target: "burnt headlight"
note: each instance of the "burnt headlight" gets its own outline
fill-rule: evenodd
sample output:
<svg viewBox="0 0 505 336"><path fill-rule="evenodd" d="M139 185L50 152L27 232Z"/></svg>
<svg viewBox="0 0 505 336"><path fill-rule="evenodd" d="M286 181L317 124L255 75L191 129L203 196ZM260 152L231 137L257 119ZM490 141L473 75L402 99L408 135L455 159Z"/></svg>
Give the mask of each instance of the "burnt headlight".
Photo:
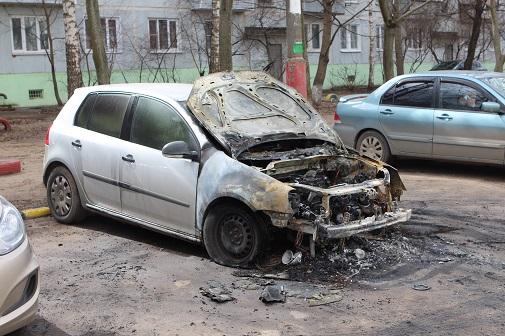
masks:
<svg viewBox="0 0 505 336"><path fill-rule="evenodd" d="M0 255L4 255L9 253L16 249L24 240L26 235L24 222L18 210L10 203L2 197L0 197Z"/></svg>

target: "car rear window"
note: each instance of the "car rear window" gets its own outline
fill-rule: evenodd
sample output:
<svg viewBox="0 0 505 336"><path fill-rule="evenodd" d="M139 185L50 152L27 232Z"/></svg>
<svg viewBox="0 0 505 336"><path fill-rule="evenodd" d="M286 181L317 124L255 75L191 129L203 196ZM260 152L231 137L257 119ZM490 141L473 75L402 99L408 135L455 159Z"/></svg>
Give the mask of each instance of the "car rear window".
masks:
<svg viewBox="0 0 505 336"><path fill-rule="evenodd" d="M124 94L110 94L99 94L95 100L93 108L87 123L87 129L106 135L119 138L120 137L123 120L130 99L130 95Z"/></svg>

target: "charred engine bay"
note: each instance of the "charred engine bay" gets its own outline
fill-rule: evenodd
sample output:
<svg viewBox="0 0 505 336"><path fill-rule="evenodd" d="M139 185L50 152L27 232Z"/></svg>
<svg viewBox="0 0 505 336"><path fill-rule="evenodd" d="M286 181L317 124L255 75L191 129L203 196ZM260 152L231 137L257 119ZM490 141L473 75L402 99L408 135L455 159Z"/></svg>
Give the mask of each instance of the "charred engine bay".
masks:
<svg viewBox="0 0 505 336"><path fill-rule="evenodd" d="M251 166L260 168L264 173L290 185L294 187L296 191L290 193L290 202L294 212L294 218L299 220L313 222L317 224L344 224L373 216L379 217L384 213L391 210L391 197L388 189L384 187L364 188L358 193L351 193L328 197L325 201L325 194L303 187L308 186L326 189L336 186L358 184L378 178L384 178L383 172L376 167L365 162L344 154L333 146L317 140L307 141L296 141L268 143L251 149L240 156L239 160Z"/></svg>

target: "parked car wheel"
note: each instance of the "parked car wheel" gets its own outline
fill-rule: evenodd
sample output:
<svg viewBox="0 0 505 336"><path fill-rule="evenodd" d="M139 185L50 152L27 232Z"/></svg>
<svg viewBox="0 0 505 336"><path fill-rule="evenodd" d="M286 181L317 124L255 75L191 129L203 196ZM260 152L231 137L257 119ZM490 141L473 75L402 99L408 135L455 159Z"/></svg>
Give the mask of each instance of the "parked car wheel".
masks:
<svg viewBox="0 0 505 336"><path fill-rule="evenodd" d="M366 131L359 137L357 141L356 148L361 155L365 155L377 160L388 162L391 158L391 153L387 142L383 135L375 131Z"/></svg>
<svg viewBox="0 0 505 336"><path fill-rule="evenodd" d="M215 206L208 215L205 221L203 231L203 237L205 246L211 258L218 263L227 266L247 266L250 262L254 260L261 248L264 238L264 223L256 218L251 211L243 207L227 204Z"/></svg>
<svg viewBox="0 0 505 336"><path fill-rule="evenodd" d="M47 196L49 207L54 218L61 223L74 223L83 220L86 216L86 211L82 206L77 187L74 179L71 173L65 168L61 166L58 166L51 171L47 183Z"/></svg>

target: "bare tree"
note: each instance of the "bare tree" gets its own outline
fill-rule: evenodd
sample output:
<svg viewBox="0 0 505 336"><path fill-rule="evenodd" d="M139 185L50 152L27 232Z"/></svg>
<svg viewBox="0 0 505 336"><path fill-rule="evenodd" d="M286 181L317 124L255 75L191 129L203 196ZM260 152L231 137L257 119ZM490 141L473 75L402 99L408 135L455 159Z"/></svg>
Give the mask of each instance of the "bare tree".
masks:
<svg viewBox="0 0 505 336"><path fill-rule="evenodd" d="M212 26L211 43L209 63L209 73L219 72L220 64L220 53L219 46L220 48L219 38L220 26L221 0L212 0Z"/></svg>
<svg viewBox="0 0 505 336"><path fill-rule="evenodd" d="M323 8L323 32L321 49L319 56L318 65L312 87L312 101L315 106L320 105L322 98L322 89L326 76L327 68L329 61L329 53L333 42L340 29L345 29L345 25L346 25L353 20L367 8L374 0L367 1L365 5L354 12L349 18L344 21L342 21L333 14L333 7L337 0L321 0Z"/></svg>
<svg viewBox="0 0 505 336"><path fill-rule="evenodd" d="M473 15L471 15L472 23L472 30L469 41L468 48L467 56L464 63L464 69L469 70L472 68L473 62L475 58L476 49L481 29L482 21L482 17L486 4L487 0L475 0L474 4Z"/></svg>
<svg viewBox="0 0 505 336"><path fill-rule="evenodd" d="M232 27L232 10L233 0L221 0L219 20L220 18L219 33L219 65L220 71L229 71L233 70L232 55L232 35L231 31Z"/></svg>
<svg viewBox="0 0 505 336"><path fill-rule="evenodd" d="M388 0L379 0L379 4L384 23L384 36L383 59L384 80L388 80L394 77L393 60L393 53L395 42L395 37L398 26L409 16L426 6L428 4L432 2L432 0L428 0L420 4L414 5L414 1L406 1L406 5L396 9L394 3L398 3L398 1Z"/></svg>
<svg viewBox="0 0 505 336"><path fill-rule="evenodd" d="M61 98L59 94L58 84L56 76L55 65L55 56L52 32L51 12L46 5L45 0L42 0L42 5L44 14L45 22L45 28L47 36L47 41L48 45L44 46L44 48L50 64L53 87L56 101L59 106L63 105Z"/></svg>
<svg viewBox="0 0 505 336"><path fill-rule="evenodd" d="M76 89L83 86L82 74L80 64L80 45L79 32L76 21L75 8L75 0L63 0L62 4L63 6L63 14L65 33L66 64L67 76L67 87L68 97L70 98Z"/></svg>
<svg viewBox="0 0 505 336"><path fill-rule="evenodd" d="M369 5L368 12L368 23L369 45L369 71L367 88L370 90L373 88L374 84L374 50L375 38L380 38L380 36L375 37L374 35L373 18L373 7Z"/></svg>
<svg viewBox="0 0 505 336"><path fill-rule="evenodd" d="M494 71L499 72L503 72L503 69L505 61L505 56L502 51L501 40L500 22L498 17L497 8L497 4L496 0L490 0L489 8L490 12L491 20L491 32L494 49L495 57L495 66Z"/></svg>
<svg viewBox="0 0 505 336"><path fill-rule="evenodd" d="M98 0L86 0L86 11L88 19L88 23L86 27L88 33L89 31L91 48L93 52L93 59L97 75L98 84L110 84L110 71L106 54L105 47L104 33L102 30L101 21L98 3Z"/></svg>

